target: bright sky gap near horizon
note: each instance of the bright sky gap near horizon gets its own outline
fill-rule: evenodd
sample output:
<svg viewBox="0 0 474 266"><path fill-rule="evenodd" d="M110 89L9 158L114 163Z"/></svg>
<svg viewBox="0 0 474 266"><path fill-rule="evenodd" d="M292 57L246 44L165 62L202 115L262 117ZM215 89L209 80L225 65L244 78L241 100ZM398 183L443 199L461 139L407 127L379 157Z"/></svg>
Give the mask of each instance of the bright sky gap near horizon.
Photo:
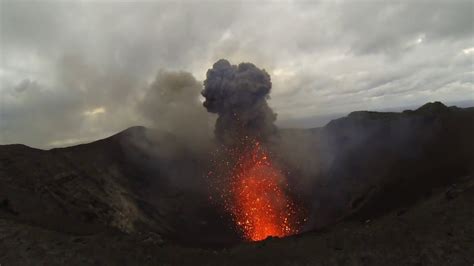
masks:
<svg viewBox="0 0 474 266"><path fill-rule="evenodd" d="M465 0L425 1L264 1L260 2L240 1L58 1L0 1L0 144L21 143L41 148L70 145L107 136L134 125L147 125L136 106L160 70L180 70L189 72L200 82L204 81L206 72L219 58L227 58L231 63L250 62L264 69L271 75L273 86L269 103L277 114L279 123L298 120L310 121L314 117L346 113L356 110L375 110L420 105L429 101L458 102L474 100L474 2Z"/></svg>

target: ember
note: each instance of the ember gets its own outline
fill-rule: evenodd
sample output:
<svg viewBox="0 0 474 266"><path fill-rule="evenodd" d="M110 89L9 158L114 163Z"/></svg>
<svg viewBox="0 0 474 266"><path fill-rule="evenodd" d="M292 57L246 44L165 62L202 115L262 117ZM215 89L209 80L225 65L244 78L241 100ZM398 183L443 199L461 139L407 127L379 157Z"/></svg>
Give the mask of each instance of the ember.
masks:
<svg viewBox="0 0 474 266"><path fill-rule="evenodd" d="M230 174L227 188L219 188L225 209L230 213L235 224L245 240L252 241L256 241L263 240L270 236L277 237L283 237L295 234L299 232L301 225L301 217L303 212L299 210L297 205L290 198L287 194L288 188L288 184L282 171L275 166L272 162L264 147L258 142L254 141L236 155L234 155L235 161L229 170Z"/></svg>

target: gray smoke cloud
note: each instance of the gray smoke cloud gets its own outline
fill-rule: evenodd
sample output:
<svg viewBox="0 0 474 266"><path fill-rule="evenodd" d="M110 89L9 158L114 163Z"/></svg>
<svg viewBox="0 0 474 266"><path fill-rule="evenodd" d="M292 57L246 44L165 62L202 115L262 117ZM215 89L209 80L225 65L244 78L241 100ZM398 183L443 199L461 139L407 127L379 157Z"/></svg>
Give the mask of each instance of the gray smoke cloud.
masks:
<svg viewBox="0 0 474 266"><path fill-rule="evenodd" d="M202 89L202 82L197 81L191 73L183 71L174 71L161 69L157 74L154 80L144 89L144 93L137 101L134 109L143 119L146 129L139 129L129 130L128 140L123 143L123 147L129 159L138 165L144 172L154 176L154 180L160 183L159 187L160 191L171 191L180 190L193 191L193 193L203 193L207 187L202 178L209 160L208 155L213 147L213 129L215 121L215 116L207 112L200 101L200 93Z"/></svg>
<svg viewBox="0 0 474 266"><path fill-rule="evenodd" d="M209 144L212 137L212 130L215 119L202 108L202 104L199 99L202 88L202 84L196 80L192 74L184 71L173 71L161 70L148 88L143 98L138 104L139 111L151 127L158 129L162 133L171 133L184 145L192 149L198 150Z"/></svg>
<svg viewBox="0 0 474 266"><path fill-rule="evenodd" d="M242 63L238 65L231 65L227 60L221 59L214 64L212 68L208 70L202 94L206 98L204 105L208 111L219 115L215 125L215 135L218 140L223 143L229 145L237 144L237 141L242 141L245 137L264 141L274 134L276 130L274 123L276 119L276 115L268 105L267 102L272 84L269 74L265 70L257 68L254 64L249 63Z"/></svg>

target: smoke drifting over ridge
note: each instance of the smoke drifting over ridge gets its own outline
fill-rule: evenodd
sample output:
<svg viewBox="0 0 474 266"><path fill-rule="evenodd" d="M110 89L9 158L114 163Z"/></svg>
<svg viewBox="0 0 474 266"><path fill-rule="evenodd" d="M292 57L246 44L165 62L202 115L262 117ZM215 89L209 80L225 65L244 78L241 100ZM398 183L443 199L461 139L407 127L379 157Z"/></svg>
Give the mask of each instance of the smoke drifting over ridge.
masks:
<svg viewBox="0 0 474 266"><path fill-rule="evenodd" d="M146 118L151 125L158 130L173 134L179 140L188 147L195 149L201 149L203 145L207 145L212 136L212 130L214 122L214 118L206 112L199 100L199 94L202 87L201 83L197 81L191 73L180 71L172 71L160 70L154 81L148 88L146 93L143 98L138 104L138 108L143 117Z"/></svg>
<svg viewBox="0 0 474 266"><path fill-rule="evenodd" d="M226 59L221 59L214 64L212 68L208 70L202 94L206 98L204 105L208 111L219 115L215 125L215 136L221 142L227 145L232 145L246 137L266 141L276 130L274 123L276 119L276 115L268 105L266 100L268 99L272 84L269 74L265 70L261 69L250 63L242 63L238 65L231 65Z"/></svg>

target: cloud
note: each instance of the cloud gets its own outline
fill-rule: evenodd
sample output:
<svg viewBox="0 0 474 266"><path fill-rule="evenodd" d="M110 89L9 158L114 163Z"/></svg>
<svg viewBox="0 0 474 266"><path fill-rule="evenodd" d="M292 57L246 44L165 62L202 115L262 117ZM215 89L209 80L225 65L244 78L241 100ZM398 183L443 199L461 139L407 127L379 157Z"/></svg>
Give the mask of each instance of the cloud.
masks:
<svg viewBox="0 0 474 266"><path fill-rule="evenodd" d="M272 76L273 89L269 103L280 120L303 119L317 115L327 115L361 109L372 109L421 104L429 100L454 101L474 99L472 46L474 37L472 26L474 11L473 1L456 0L452 1L318 1L313 3L292 1L252 3L244 1L207 2L197 1L162 2L84 1L5 1L1 2L0 45L2 56L0 63L0 143L20 142L39 147L49 147L64 140L92 140L133 125L151 123L136 106L147 93L160 69L189 72L200 82L205 79L206 70L218 59L225 58L233 62L251 62L266 69ZM103 108L104 112L96 115L83 115L98 108Z"/></svg>
<svg viewBox="0 0 474 266"><path fill-rule="evenodd" d="M84 115L89 116L95 116L105 113L106 109L102 107L97 107L99 108L95 108L91 110L89 110L84 112Z"/></svg>

